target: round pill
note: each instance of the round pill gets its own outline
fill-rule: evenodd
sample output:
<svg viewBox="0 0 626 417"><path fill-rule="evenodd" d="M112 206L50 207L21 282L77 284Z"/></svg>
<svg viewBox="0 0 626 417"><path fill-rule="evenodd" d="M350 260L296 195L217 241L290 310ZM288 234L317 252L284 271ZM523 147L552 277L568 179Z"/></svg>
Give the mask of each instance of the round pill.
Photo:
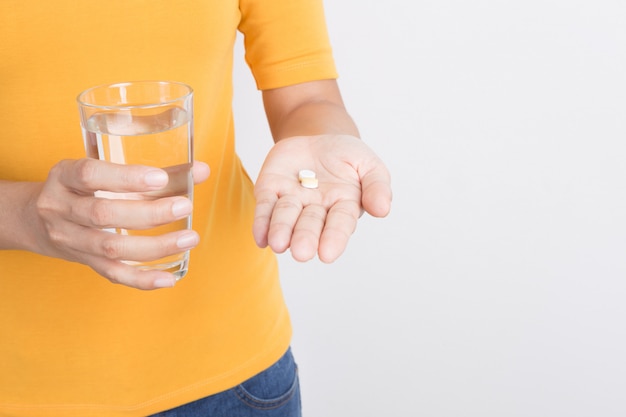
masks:
<svg viewBox="0 0 626 417"><path fill-rule="evenodd" d="M305 169L304 170L300 170L299 173L298 177L300 181L301 181L306 178L312 179L310 178L316 178L316 175L314 171Z"/></svg>
<svg viewBox="0 0 626 417"><path fill-rule="evenodd" d="M301 185L306 188L310 188L313 189L318 187L318 182L317 178L303 178L301 181Z"/></svg>

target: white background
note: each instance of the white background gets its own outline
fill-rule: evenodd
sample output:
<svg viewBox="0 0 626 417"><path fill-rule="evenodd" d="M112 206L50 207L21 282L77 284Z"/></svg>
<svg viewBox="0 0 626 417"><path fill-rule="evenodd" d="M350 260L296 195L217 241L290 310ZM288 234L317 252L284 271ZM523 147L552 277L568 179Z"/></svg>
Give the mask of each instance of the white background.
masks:
<svg viewBox="0 0 626 417"><path fill-rule="evenodd" d="M387 163L393 175L394 201L392 212L386 220L363 217L345 255L329 266L315 260L302 265L281 254L282 280L295 328L293 350L300 365L304 417L429 416L533 417L626 416L626 3L622 0L475 0L384 0L326 0L326 12L345 101L366 140ZM271 143L259 99L239 46L235 72L235 108L240 153L254 178Z"/></svg>

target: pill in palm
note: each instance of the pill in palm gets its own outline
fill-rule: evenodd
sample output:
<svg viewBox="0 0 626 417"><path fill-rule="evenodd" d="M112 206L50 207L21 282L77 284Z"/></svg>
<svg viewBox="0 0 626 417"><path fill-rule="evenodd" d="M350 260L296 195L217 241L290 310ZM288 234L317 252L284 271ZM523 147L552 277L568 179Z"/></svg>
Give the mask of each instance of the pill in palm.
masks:
<svg viewBox="0 0 626 417"><path fill-rule="evenodd" d="M305 170L300 170L298 176L300 182L303 187L308 188L317 188L318 186L318 180L317 180L315 172L311 170L303 169Z"/></svg>
<svg viewBox="0 0 626 417"><path fill-rule="evenodd" d="M304 169L299 171L299 180L301 181L306 178L316 178L316 175L314 171L306 169Z"/></svg>
<svg viewBox="0 0 626 417"><path fill-rule="evenodd" d="M300 181L302 186L306 188L317 188L318 186L318 179L316 178L304 178Z"/></svg>

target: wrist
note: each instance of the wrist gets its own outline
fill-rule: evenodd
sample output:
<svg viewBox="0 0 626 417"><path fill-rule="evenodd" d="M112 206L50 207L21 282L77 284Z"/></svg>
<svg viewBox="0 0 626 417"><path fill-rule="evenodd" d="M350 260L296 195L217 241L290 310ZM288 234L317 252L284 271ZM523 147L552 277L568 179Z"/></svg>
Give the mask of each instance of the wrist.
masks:
<svg viewBox="0 0 626 417"><path fill-rule="evenodd" d="M38 196L44 183L32 182L22 182L6 181L2 180L0 183L0 193L3 197L0 201L0 249L7 250L25 250L37 252L37 233L34 231L39 228L40 221L36 213L36 204Z"/></svg>

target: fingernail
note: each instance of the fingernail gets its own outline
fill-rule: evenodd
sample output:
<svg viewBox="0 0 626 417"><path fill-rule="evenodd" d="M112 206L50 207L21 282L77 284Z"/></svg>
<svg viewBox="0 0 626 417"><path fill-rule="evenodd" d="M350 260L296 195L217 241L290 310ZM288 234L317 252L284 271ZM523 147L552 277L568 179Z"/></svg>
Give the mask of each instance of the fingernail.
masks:
<svg viewBox="0 0 626 417"><path fill-rule="evenodd" d="M193 209L191 201L187 199L180 199L173 203L172 208L172 213L175 217L180 218L190 215Z"/></svg>
<svg viewBox="0 0 626 417"><path fill-rule="evenodd" d="M155 288L165 288L174 287L177 281L173 278L159 278L154 281L154 284Z"/></svg>
<svg viewBox="0 0 626 417"><path fill-rule="evenodd" d="M196 246L198 244L199 240L197 234L193 233L189 233L189 234L182 235L182 236L178 238L177 243L178 248L183 249L189 249Z"/></svg>
<svg viewBox="0 0 626 417"><path fill-rule="evenodd" d="M158 170L153 170L146 173L144 177L144 181L148 186L159 187L165 186L168 182L168 176L165 172Z"/></svg>

